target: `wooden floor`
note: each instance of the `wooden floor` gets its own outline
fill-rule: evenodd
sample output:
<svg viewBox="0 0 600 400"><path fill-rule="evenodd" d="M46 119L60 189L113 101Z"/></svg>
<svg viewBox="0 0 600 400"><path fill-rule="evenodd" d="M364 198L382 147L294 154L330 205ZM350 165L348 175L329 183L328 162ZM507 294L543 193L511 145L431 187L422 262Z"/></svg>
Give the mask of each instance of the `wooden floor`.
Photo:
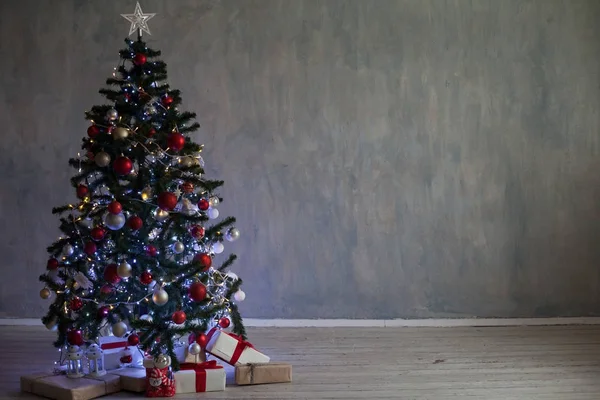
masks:
<svg viewBox="0 0 600 400"><path fill-rule="evenodd" d="M487 400L530 399L600 399L600 326L550 327L432 328L274 328L249 329L250 340L273 359L293 363L294 383L241 387L229 386L226 391L194 395L180 395L176 398L225 399L483 399ZM0 398L38 398L19 394L19 376L34 371L43 370L56 359L57 351L49 345L54 335L41 327L0 327ZM131 394L122 393L102 398L142 398Z"/></svg>

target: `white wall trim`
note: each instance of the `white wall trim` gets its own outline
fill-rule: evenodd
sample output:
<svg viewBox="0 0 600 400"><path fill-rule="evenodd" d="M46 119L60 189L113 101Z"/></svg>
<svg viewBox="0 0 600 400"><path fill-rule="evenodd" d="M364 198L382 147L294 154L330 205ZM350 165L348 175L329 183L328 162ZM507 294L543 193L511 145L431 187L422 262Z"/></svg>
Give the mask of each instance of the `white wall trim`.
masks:
<svg viewBox="0 0 600 400"><path fill-rule="evenodd" d="M255 319L249 318L243 320L247 327L288 327L292 328L301 327L413 327L478 327L501 326L545 326L568 325L600 325L600 317L566 317L564 318L494 318L436 319L391 319L387 320L365 319ZM40 318L27 318L23 319L13 318L0 318L0 326L42 326Z"/></svg>

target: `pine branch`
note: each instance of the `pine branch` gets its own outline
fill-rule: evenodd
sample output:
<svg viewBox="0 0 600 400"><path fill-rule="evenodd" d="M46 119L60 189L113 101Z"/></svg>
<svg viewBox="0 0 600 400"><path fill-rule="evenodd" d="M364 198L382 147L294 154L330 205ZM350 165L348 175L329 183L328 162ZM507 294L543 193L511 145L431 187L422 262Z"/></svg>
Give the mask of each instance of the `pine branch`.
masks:
<svg viewBox="0 0 600 400"><path fill-rule="evenodd" d="M205 231L205 236L210 237L214 235L219 231L220 231L224 228L235 223L236 219L233 217L228 217L221 221L222 222L216 224L209 228Z"/></svg>
<svg viewBox="0 0 600 400"><path fill-rule="evenodd" d="M233 254L231 254L228 258L218 269L218 271L223 272L233 264L237 258L237 255Z"/></svg>

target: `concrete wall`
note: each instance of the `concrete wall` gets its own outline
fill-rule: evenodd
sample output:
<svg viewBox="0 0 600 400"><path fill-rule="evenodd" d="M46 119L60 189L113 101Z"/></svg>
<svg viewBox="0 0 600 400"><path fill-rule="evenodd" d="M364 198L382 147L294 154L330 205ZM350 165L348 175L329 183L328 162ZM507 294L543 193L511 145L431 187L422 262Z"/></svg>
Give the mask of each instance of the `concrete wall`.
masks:
<svg viewBox="0 0 600 400"><path fill-rule="evenodd" d="M177 1L143 0L144 11L159 13L151 22L150 45L163 50L173 87L182 88L186 109L197 111L203 128L195 138L206 144L207 173L225 179L223 212L238 217L243 238L228 248L241 256L234 270L246 280L247 299L242 310L247 317L322 318L587 316L600 314L600 1L437 0L346 0ZM45 269L45 248L58 234L51 207L70 200L68 157L76 154L85 131L84 109L102 100L97 92L114 67L129 26L118 14L132 12L135 1L3 0L0 4L0 168L3 174L0 192L0 269L0 316L25 317L41 315L48 303L39 299L37 276Z"/></svg>

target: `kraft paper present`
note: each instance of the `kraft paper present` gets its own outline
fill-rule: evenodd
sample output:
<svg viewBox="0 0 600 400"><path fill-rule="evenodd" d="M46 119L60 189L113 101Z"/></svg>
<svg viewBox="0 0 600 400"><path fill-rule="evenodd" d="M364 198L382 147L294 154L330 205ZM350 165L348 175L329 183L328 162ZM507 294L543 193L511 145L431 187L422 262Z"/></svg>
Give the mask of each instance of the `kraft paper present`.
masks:
<svg viewBox="0 0 600 400"><path fill-rule="evenodd" d="M235 367L235 383L239 385L249 385L275 383L284 383L292 381L292 367L290 364L280 363L267 363L265 364L253 364L239 365Z"/></svg>
<svg viewBox="0 0 600 400"><path fill-rule="evenodd" d="M232 365L242 365L250 363L268 363L270 358L254 348L251 344L232 334L219 330L213 328L209 333L209 342L206 347L207 352L224 361Z"/></svg>
<svg viewBox="0 0 600 400"><path fill-rule="evenodd" d="M30 393L44 397L57 400L88 400L109 394L121 391L121 382L119 376L108 374L101 377L86 377L74 379L70 378L63 374L58 375L51 373L39 373L21 377L21 391Z"/></svg>
<svg viewBox="0 0 600 400"><path fill-rule="evenodd" d="M139 393L145 392L146 388L146 369L142 368L120 368L122 369L113 370L108 373L115 375L120 376L122 390L127 391Z"/></svg>

